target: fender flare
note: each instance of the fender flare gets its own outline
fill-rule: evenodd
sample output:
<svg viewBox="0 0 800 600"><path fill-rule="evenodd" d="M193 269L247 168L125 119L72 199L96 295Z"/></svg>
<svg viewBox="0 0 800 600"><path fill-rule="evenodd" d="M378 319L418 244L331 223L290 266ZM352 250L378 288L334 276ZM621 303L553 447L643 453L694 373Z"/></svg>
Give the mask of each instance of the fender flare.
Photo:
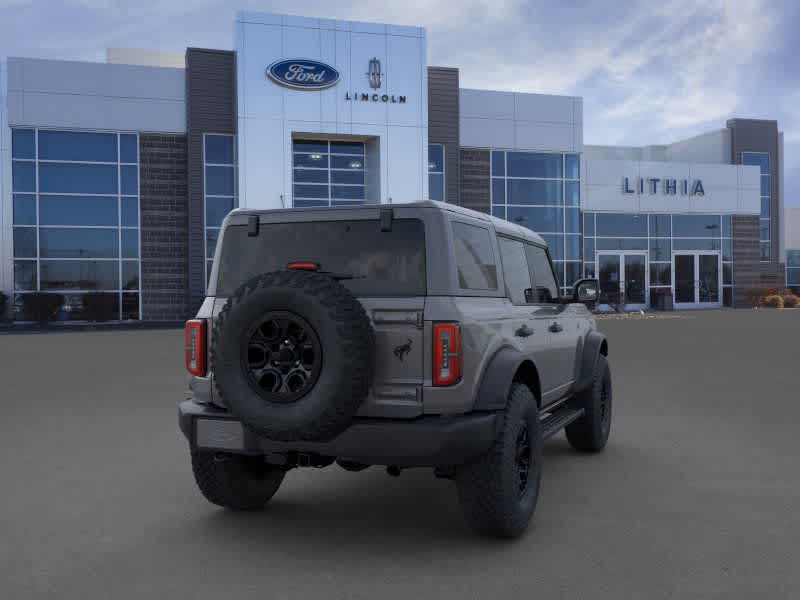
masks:
<svg viewBox="0 0 800 600"><path fill-rule="evenodd" d="M506 346L498 350L488 362L483 372L476 396L472 408L477 411L492 411L505 409L511 384L521 366L525 371L524 378L527 384L533 386L535 396L539 391L538 370L531 359L514 348ZM541 395L537 394L537 402L541 402Z"/></svg>
<svg viewBox="0 0 800 600"><path fill-rule="evenodd" d="M592 331L586 337L583 346L583 351L581 361L580 373L575 385L575 391L579 392L589 388L592 384L594 374L598 356L601 354L608 356L608 343L604 335L596 331Z"/></svg>

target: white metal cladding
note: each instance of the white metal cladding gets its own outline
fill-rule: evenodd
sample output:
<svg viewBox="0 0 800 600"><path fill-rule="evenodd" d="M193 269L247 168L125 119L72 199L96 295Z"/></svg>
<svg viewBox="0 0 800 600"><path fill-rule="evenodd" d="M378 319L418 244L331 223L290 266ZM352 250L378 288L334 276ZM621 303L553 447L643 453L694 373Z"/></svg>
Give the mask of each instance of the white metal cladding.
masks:
<svg viewBox="0 0 800 600"><path fill-rule="evenodd" d="M726 164L702 164L677 162L629 161L582 158L581 205L584 210L599 211L649 212L668 213L706 213L756 215L760 214L760 172L758 167ZM681 180L688 180L690 192L694 180L702 180L704 195L681 194ZM636 182L640 179L656 178L660 180L655 193L651 193L646 180L643 193L638 193ZM678 191L674 194L664 194L664 178L676 179L678 183ZM626 176L634 193L626 193L623 188Z"/></svg>
<svg viewBox="0 0 800 600"><path fill-rule="evenodd" d="M243 207L272 208L292 205L292 136L298 134L307 138L340 138L350 135L367 143L368 202L395 203L417 201L428 197L428 134L426 40L424 28L287 16L244 11L238 13L235 28L235 47L237 51L239 205ZM311 59L329 64L340 72L340 82L325 90L295 90L278 85L266 76L267 66L281 58ZM372 58L380 60L383 76L381 89L371 89L368 74ZM369 93L370 101L347 100L348 95ZM397 102L379 100L385 94ZM370 100L378 92L378 102Z"/></svg>
<svg viewBox="0 0 800 600"><path fill-rule="evenodd" d="M557 152L583 152L583 129L582 98L577 97L467 89L460 89L459 97L460 125L460 145L466 147L489 148L501 148Z"/></svg>
<svg viewBox="0 0 800 600"><path fill-rule="evenodd" d="M20 58L8 58L8 121L12 125L69 129L136 131L183 133L186 128L185 103L185 70L175 68Z"/></svg>

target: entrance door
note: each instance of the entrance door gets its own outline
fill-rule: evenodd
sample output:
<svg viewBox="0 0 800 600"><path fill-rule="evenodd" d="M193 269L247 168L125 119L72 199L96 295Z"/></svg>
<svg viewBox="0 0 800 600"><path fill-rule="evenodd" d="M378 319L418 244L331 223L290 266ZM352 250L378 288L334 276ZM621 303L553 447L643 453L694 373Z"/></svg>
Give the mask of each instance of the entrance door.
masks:
<svg viewBox="0 0 800 600"><path fill-rule="evenodd" d="M622 305L627 310L639 310L647 307L648 269L646 252L626 251L624 252L598 252L596 270L598 277L601 293L600 303L615 305Z"/></svg>
<svg viewBox="0 0 800 600"><path fill-rule="evenodd" d="M722 306L720 256L719 252L682 252L673 254L673 277L674 305L676 309L685 308L716 308Z"/></svg>

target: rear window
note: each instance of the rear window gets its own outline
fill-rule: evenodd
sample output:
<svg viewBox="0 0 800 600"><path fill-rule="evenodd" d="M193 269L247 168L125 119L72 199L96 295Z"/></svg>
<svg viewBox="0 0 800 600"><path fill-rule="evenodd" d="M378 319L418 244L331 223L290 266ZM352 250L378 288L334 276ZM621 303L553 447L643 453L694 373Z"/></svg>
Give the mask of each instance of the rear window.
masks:
<svg viewBox="0 0 800 600"><path fill-rule="evenodd" d="M230 226L224 233L216 292L218 296L229 296L243 283L253 277L270 271L285 270L289 262L314 262L319 264L320 270L354 277L340 282L356 296L417 296L426 294L425 234L423 222L418 219L394 219L391 231L381 232L378 220L329 221L300 223L261 224L258 236L248 237L246 225Z"/></svg>
<svg viewBox="0 0 800 600"><path fill-rule="evenodd" d="M452 225L454 237L456 264L458 270L459 284L462 289L475 290L497 290L497 270L492 250L489 231L484 228L454 221Z"/></svg>

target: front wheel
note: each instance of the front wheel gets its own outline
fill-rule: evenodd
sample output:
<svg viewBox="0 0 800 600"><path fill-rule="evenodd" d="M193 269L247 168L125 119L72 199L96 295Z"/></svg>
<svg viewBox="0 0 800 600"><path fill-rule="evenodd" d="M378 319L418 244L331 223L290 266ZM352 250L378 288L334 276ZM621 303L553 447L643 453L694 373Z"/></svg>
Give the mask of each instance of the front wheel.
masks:
<svg viewBox="0 0 800 600"><path fill-rule="evenodd" d="M604 355L598 355L591 387L576 395L572 402L574 408L584 408L584 415L569 425L565 429L567 440L575 449L586 452L598 452L604 448L610 435L612 408L612 397L611 374L607 359Z"/></svg>
<svg viewBox="0 0 800 600"><path fill-rule="evenodd" d="M285 475L283 470L265 462L262 456L248 456L206 451L193 451L191 457L193 471L196 483L204 497L210 502L219 506L239 510L250 510L263 508L277 491Z"/></svg>

